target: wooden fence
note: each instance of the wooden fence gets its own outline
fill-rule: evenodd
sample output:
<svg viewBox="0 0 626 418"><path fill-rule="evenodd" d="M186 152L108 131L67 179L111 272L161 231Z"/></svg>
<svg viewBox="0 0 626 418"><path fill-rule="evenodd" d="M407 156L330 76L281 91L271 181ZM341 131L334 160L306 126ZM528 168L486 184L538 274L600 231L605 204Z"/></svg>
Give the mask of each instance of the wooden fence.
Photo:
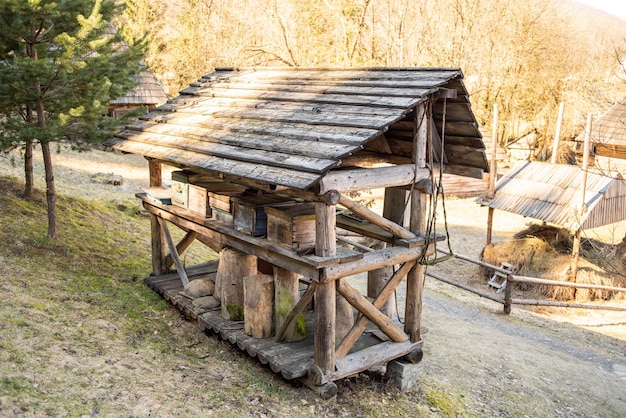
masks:
<svg viewBox="0 0 626 418"><path fill-rule="evenodd" d="M491 293L473 288L467 285L444 277L435 273L427 271L425 275L448 284L455 286L493 301L503 304L505 313L510 314L512 305L527 305L560 307L590 309L597 309L615 311L626 311L626 307L591 304L576 303L546 300L514 298L511 295L512 283L521 283L567 287L612 291L617 292L626 292L626 288L600 285L567 282L515 275L509 270L478 260L462 255L449 253L443 250L437 249L438 252L457 259L491 269L506 276L507 283L504 289L504 297L500 297L496 294Z"/></svg>

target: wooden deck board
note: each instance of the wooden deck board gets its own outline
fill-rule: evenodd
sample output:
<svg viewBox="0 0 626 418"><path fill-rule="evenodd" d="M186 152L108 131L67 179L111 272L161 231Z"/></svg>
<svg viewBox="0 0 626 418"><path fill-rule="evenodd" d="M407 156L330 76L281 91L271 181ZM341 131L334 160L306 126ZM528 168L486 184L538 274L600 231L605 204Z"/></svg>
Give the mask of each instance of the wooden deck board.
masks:
<svg viewBox="0 0 626 418"><path fill-rule="evenodd" d="M307 336L304 340L297 342L275 342L273 337L262 339L255 339L243 332L243 321L232 321L222 318L220 308L206 309L200 309L193 305L192 300L179 294L183 289L182 284L176 273L170 273L162 276L152 276L143 280L146 284L184 314L198 321L198 325L201 330L212 333L229 342L251 357L256 357L261 364L266 365L275 373L288 380L306 378L308 367L313 362L314 348L314 341L313 334L315 311L305 309L305 325L307 329ZM358 341L351 351L369 348L379 344L380 340L372 336L370 332L366 332ZM209 275L214 277L217 263L199 268L194 266L188 268L193 275L190 280Z"/></svg>

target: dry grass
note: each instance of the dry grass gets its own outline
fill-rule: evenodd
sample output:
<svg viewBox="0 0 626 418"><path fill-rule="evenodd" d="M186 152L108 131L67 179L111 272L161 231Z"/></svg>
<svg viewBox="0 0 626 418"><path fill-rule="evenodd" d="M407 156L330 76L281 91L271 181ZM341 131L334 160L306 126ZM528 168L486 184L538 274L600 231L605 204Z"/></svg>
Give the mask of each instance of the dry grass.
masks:
<svg viewBox="0 0 626 418"><path fill-rule="evenodd" d="M515 239L497 244L486 246L483 252L483 260L494 265L500 265L508 263L516 267L516 274L558 281L572 281L571 274L572 257L571 256L572 238L567 230L534 224L514 235ZM531 286L523 284L516 284L516 290L526 292L526 296L543 297L559 301L571 301L584 302L617 298L623 298L625 294L598 289L579 289L547 285ZM603 257L598 257L594 260L590 260L580 257L578 265L578 270L575 282L585 284L626 287L626 278L622 275L607 271L600 266ZM482 269L482 273L486 276L491 275L491 270Z"/></svg>

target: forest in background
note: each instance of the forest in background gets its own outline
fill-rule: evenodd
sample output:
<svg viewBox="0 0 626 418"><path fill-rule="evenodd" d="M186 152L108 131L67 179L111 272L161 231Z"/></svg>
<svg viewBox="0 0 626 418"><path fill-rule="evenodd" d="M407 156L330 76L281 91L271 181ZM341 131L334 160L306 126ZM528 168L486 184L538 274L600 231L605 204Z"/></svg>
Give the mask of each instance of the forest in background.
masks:
<svg viewBox="0 0 626 418"><path fill-rule="evenodd" d="M123 31L129 40L147 35L149 42L145 63L163 85L170 97L176 96L179 90L218 67L279 66L310 67L351 67L374 66L397 67L458 67L463 70L473 109L480 125L490 127L493 105L498 103L500 125L499 142L503 144L534 130L549 148L554 134L559 104L564 101L565 109L562 138L571 138L582 131L588 113L600 114L626 94L626 73L622 64L626 54L626 22L570 0L325 0L125 0L127 9L122 19Z"/></svg>

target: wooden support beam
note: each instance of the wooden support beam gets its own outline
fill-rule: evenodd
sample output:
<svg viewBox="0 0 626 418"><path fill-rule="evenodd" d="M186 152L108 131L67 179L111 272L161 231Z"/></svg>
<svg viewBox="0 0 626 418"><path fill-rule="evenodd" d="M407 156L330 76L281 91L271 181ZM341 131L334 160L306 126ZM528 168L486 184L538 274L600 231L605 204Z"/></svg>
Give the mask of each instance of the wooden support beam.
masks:
<svg viewBox="0 0 626 418"><path fill-rule="evenodd" d="M151 243L152 267L154 275L161 275L167 272L169 268L166 264L165 260L166 250L165 238L156 216L152 215L150 216L151 228ZM154 160L148 160L149 176L149 183L150 187L162 187L162 167L161 163Z"/></svg>
<svg viewBox="0 0 626 418"><path fill-rule="evenodd" d="M194 231L188 231L181 241L176 245L176 249L178 254L182 254L193 242L197 236L197 233ZM174 260L171 254L168 254L165 258L165 265L168 270L174 263Z"/></svg>
<svg viewBox="0 0 626 418"><path fill-rule="evenodd" d="M427 249L422 245L414 247L401 247L397 246L365 253L361 260L326 267L322 270L321 277L322 281L334 280L351 275L366 272L371 270L402 263L418 260L421 258L424 251L428 251L428 254L435 249L432 243Z"/></svg>
<svg viewBox="0 0 626 418"><path fill-rule="evenodd" d="M425 273L425 266L421 264L416 264L407 275L407 287L405 311L405 331L410 337L411 342L416 342L421 339L420 328L422 309L422 302ZM429 117L425 103L416 108L414 123L413 158L416 167L425 167L427 158L427 145L429 141L430 130ZM411 232L422 237L426 232L426 201L428 196L418 191L413 190L410 197L411 203L411 209L410 228Z"/></svg>
<svg viewBox="0 0 626 418"><path fill-rule="evenodd" d="M325 281L318 284L315 293L315 310L316 316L314 346L314 363L325 374L329 374L335 371L335 336L336 298L335 281ZM336 252L336 238L335 234L336 218L336 210L335 206L317 202L315 207L316 217L316 239L315 252L317 256L324 257L333 256Z"/></svg>
<svg viewBox="0 0 626 418"><path fill-rule="evenodd" d="M355 202L344 195L341 195L339 202L340 204L359 216L383 229L397 237L405 239L416 238L416 235L396 223L385 218L377 214L368 208Z"/></svg>
<svg viewBox="0 0 626 418"><path fill-rule="evenodd" d="M169 271L165 264L166 247L164 235L158 221L158 217L151 213L150 217L151 239L151 252L152 270L153 274L159 276Z"/></svg>
<svg viewBox="0 0 626 418"><path fill-rule="evenodd" d="M374 366L386 364L390 361L401 357L417 350L421 350L423 346L423 341L414 342L408 341L395 343L393 342L385 342L357 351L337 360L336 365L337 370L328 378L334 381L347 377L371 368Z"/></svg>
<svg viewBox="0 0 626 418"><path fill-rule="evenodd" d="M391 339L395 342L400 342L405 341L409 338L391 319L381 312L358 291L348 284L345 279L339 279L337 282L337 289L342 296L361 313L376 325Z"/></svg>
<svg viewBox="0 0 626 418"><path fill-rule="evenodd" d="M384 306L386 302L393 293L400 283L410 270L415 265L415 261L411 261L403 264L401 268L386 282L380 293L375 299L373 303L373 306L378 309ZM361 316L336 350L336 358L339 359L345 356L360 337L365 330L369 321L369 319L365 316Z"/></svg>
<svg viewBox="0 0 626 418"><path fill-rule="evenodd" d="M295 252L271 243L266 240L235 231L233 229L203 218L203 222L212 225L210 227L171 212L176 210L176 208L161 209L160 205L150 202L144 201L144 206L151 214L162 218L186 230L195 230L200 235L196 238L204 243L210 243L211 248L217 251L228 245L240 251L256 256L276 265L298 273L313 280L319 280L319 271L317 267L303 257L299 257ZM187 215L189 211L180 210Z"/></svg>
<svg viewBox="0 0 626 418"><path fill-rule="evenodd" d="M364 190L364 189L381 188L407 185L422 179L430 178L430 171L424 166L416 170L415 166L411 164L404 164L395 166L363 169L345 170L340 170L331 172L321 179L319 183L319 194L322 195L331 190L335 190L341 193Z"/></svg>
<svg viewBox="0 0 626 418"><path fill-rule="evenodd" d="M170 233L166 221L161 218L162 217L157 217L157 220L164 234L167 243L170 250L170 254L173 259L176 266L176 269L183 285L183 288L186 288L189 282L186 272L177 252L176 246Z"/></svg>

